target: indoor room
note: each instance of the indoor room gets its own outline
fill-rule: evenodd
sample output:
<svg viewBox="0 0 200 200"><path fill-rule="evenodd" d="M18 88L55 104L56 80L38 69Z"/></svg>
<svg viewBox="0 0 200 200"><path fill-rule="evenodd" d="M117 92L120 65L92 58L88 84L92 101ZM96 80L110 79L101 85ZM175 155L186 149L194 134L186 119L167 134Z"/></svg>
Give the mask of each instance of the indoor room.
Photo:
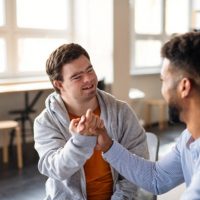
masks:
<svg viewBox="0 0 200 200"><path fill-rule="evenodd" d="M187 126L183 123L172 123L168 116L168 105L161 92L162 84L161 70L163 63L163 59L161 55L161 47L172 38L191 31L198 33L200 29L200 0L194 0L72 0L0 0L0 135L0 200L41 200L45 198L45 186L48 176L40 173L38 169L39 155L36 149L34 131L33 127L37 117L46 107L46 99L55 91L55 87L61 88L59 84L62 79L55 83L47 74L47 60L54 50L64 44L76 43L82 46L89 54L92 70L90 68L83 72L73 75L70 80L79 79L79 74L96 73L98 81L98 90L105 92L124 102L136 115L136 119L141 129L154 134L148 136L148 145L151 161L156 161L163 158L170 150L174 148L182 132ZM184 182L173 189L163 194L157 196L140 189L138 200L157 200L180 199L186 188ZM123 117L120 123L128 124ZM58 200L67 199L58 197ZM116 112L115 118L120 113ZM61 151L61 147L56 150ZM66 103L64 107L68 108Z"/></svg>

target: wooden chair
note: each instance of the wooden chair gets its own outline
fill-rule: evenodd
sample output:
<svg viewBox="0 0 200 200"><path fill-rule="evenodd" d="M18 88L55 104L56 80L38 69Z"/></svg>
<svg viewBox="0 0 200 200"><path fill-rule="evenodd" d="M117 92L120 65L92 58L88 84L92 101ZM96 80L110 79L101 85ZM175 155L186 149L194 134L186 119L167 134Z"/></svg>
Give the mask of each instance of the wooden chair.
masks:
<svg viewBox="0 0 200 200"><path fill-rule="evenodd" d="M165 111L167 106L166 102L162 99L149 99L145 101L146 107L145 114L146 116L145 123L148 128L151 124L151 109L154 105L155 106L158 108L158 117L159 129L162 130L166 127L165 115Z"/></svg>
<svg viewBox="0 0 200 200"><path fill-rule="evenodd" d="M9 142L8 142L10 134L10 130L15 130L16 138L17 156L18 167L20 170L23 166L22 145L21 147L21 133L19 125L17 121L0 121L0 135L2 139L1 141L4 143L2 143L3 147L3 161L4 163L8 163L9 159L8 150Z"/></svg>

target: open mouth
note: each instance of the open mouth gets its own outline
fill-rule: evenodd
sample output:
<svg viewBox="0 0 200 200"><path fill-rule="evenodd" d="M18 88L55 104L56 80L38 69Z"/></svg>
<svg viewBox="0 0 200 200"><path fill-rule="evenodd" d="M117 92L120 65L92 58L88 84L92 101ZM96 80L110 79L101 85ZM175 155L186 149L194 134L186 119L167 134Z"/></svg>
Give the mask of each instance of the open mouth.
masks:
<svg viewBox="0 0 200 200"><path fill-rule="evenodd" d="M89 85L82 88L84 90L89 90L93 88L95 86L93 85Z"/></svg>

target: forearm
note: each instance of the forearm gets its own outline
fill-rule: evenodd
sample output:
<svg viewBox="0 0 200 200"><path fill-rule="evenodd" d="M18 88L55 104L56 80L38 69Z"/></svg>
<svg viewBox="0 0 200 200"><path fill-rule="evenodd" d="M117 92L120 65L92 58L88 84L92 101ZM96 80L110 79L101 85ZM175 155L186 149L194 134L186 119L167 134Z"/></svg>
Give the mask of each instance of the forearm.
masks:
<svg viewBox="0 0 200 200"><path fill-rule="evenodd" d="M40 156L39 162L38 166L41 173L47 176L57 179L62 180L66 179L71 176L80 169L88 158L92 155L94 147L95 147L96 143L96 137L92 136L77 136L77 135L70 138L70 140L63 146L65 147L55 148L54 150L53 146L48 146L44 145L41 150L41 148L37 148Z"/></svg>
<svg viewBox="0 0 200 200"><path fill-rule="evenodd" d="M183 182L183 175L181 165L178 157L176 151L172 151L160 161L155 163L144 159L133 154L128 151L124 148L118 143L114 142L111 148L107 152L103 154L104 159L108 162L122 175L128 180L142 188L155 194L161 194L168 191L174 187L178 185Z"/></svg>
<svg viewBox="0 0 200 200"><path fill-rule="evenodd" d="M110 163L114 168L128 180L133 183L145 189L154 193L158 193L157 192L155 188L152 184L153 176L152 178L152 173L154 165L155 164L151 162L143 159L131 153L120 145L123 148L118 147L119 144L115 141L112 146L108 151L103 154L104 159Z"/></svg>

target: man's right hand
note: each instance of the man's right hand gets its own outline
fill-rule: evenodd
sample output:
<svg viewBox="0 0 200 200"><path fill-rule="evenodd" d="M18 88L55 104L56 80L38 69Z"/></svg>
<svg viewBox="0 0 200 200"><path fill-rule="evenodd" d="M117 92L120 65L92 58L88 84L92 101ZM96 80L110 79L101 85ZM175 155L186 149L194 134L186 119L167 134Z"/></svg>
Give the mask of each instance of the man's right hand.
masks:
<svg viewBox="0 0 200 200"><path fill-rule="evenodd" d="M98 129L96 128L102 128L104 127L103 120L100 119L99 116L95 115L92 111L91 109L88 109L85 115L81 116L81 118L72 119L70 123L69 128L70 132L73 134L80 133L78 134L89 136L96 135L98 134L96 130Z"/></svg>
<svg viewBox="0 0 200 200"><path fill-rule="evenodd" d="M95 148L99 150L100 150L105 153L106 152L109 150L113 143L112 139L109 136L106 129L105 130L105 126L104 128L98 128L97 130L98 136L97 140L97 144Z"/></svg>
<svg viewBox="0 0 200 200"><path fill-rule="evenodd" d="M93 113L92 113L91 109L88 109L86 113L87 114L80 117L82 118L79 118L71 120L69 128L70 132L73 134L80 133L78 134L89 136L97 136L97 144L95 148L104 152L105 152L111 147L113 142L111 138L108 135L107 131L104 126L103 120L100 119L99 116L98 116Z"/></svg>

